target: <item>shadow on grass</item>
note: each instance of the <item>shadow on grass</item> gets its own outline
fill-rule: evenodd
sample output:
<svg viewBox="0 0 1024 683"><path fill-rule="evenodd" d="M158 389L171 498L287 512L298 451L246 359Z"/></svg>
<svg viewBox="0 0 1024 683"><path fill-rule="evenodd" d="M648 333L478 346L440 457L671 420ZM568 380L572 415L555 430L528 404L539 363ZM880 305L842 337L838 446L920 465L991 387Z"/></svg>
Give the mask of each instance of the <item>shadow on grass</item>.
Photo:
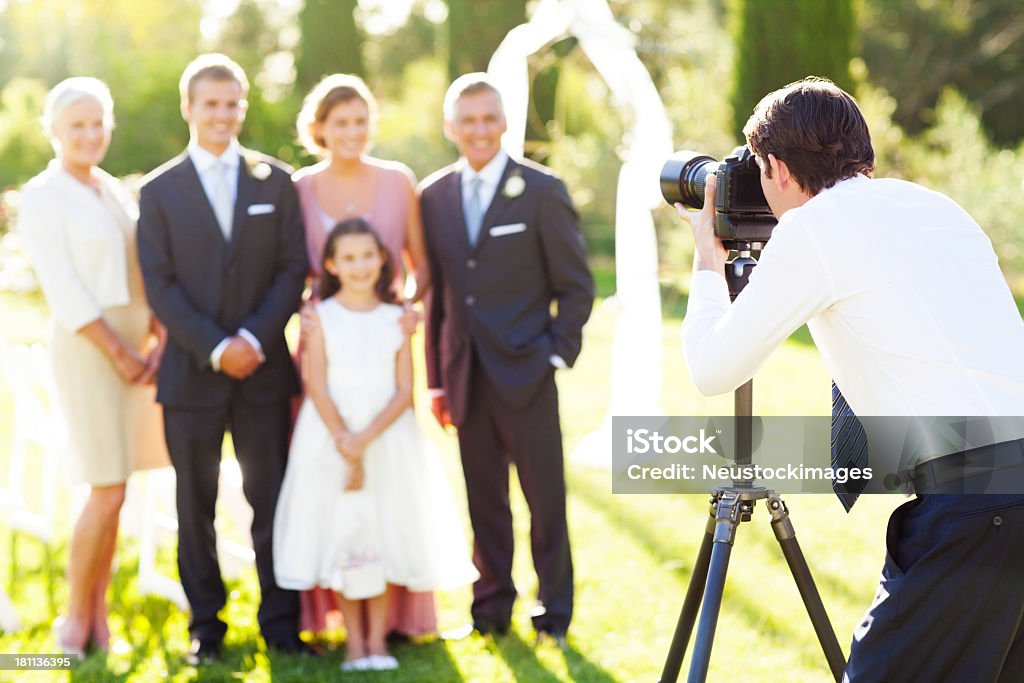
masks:
<svg viewBox="0 0 1024 683"><path fill-rule="evenodd" d="M703 513L693 514L692 529L686 537L691 541L690 545L680 542L667 544L664 538L653 533L647 519L643 515L632 513L621 500L616 500L610 491L610 475L605 472L576 471L570 474L570 486L575 496L603 515L613 525L629 536L651 556L685 583L689 581L705 529L709 505L702 505L700 509ZM834 576L818 574L813 577L819 590L854 603L864 602L865 596L853 590ZM784 641L799 629L804 630L804 624L788 620L765 620L761 626L770 637ZM765 615L765 606L749 595L733 592L727 597L730 606L740 612L751 615ZM754 543L765 552L778 558L778 570L789 574L781 549L771 536L771 540L747 535L738 543ZM678 603L681 608L685 593L685 587L677 594ZM757 516L767 525L766 513L763 509ZM688 556L681 559L681 554L688 551ZM810 623L805 619L806 627L810 629ZM601 480L607 482L602 487Z"/></svg>
<svg viewBox="0 0 1024 683"><path fill-rule="evenodd" d="M491 641L487 648L503 659L517 680L529 683L540 683L557 682L561 680L537 658L534 647L524 641L516 632L511 632ZM570 644L562 652L571 680L584 680L590 683L615 683L617 679L601 667L588 660L583 654Z"/></svg>

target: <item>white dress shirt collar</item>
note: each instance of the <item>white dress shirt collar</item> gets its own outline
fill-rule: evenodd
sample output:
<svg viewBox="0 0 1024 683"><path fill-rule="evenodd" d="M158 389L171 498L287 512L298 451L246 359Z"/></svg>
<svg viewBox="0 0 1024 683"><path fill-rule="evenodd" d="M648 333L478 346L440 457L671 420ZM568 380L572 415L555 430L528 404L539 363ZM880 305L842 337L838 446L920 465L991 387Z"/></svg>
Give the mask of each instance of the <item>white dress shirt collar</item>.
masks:
<svg viewBox="0 0 1024 683"><path fill-rule="evenodd" d="M240 162L241 148L237 139L233 139L227 148L218 156L203 148L194 142L190 142L187 151L199 175L203 176L218 160L225 165L230 172L237 169Z"/></svg>
<svg viewBox="0 0 1024 683"><path fill-rule="evenodd" d="M466 188L473 178L478 177L483 181L482 188L490 189L492 194L500 180L510 156L501 148L493 159L478 171L472 169L464 157L458 162L463 188Z"/></svg>
<svg viewBox="0 0 1024 683"><path fill-rule="evenodd" d="M472 189L470 184L474 178L480 178L481 182L479 192L482 210L486 211L495 196L502 175L509 160L509 155L501 148L493 159L477 172L471 168L465 158L459 160L459 169L461 177L462 195L465 202Z"/></svg>

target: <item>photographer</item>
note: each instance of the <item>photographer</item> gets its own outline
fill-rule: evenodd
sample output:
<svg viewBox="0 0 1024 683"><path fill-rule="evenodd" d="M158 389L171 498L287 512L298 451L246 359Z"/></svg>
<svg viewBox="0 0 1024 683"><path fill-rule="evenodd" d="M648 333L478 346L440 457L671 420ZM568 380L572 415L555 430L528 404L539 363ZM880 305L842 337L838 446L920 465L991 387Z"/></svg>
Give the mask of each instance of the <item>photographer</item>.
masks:
<svg viewBox="0 0 1024 683"><path fill-rule="evenodd" d="M852 97L827 80L805 79L765 96L743 129L760 169L760 184L778 223L741 295L731 305L723 273L727 252L715 234L715 179L709 174L703 211L691 214L678 205L680 216L692 225L696 248L693 278L683 334L691 376L704 395L729 392L749 380L777 346L806 322L829 370L855 413L873 416L1024 416L1024 325L1000 271L990 241L971 217L948 197L906 181L872 178L874 155L865 120ZM844 681L1024 681L1024 489L1012 495L920 495L896 509L889 520L886 555L880 585L865 618L855 629Z"/></svg>

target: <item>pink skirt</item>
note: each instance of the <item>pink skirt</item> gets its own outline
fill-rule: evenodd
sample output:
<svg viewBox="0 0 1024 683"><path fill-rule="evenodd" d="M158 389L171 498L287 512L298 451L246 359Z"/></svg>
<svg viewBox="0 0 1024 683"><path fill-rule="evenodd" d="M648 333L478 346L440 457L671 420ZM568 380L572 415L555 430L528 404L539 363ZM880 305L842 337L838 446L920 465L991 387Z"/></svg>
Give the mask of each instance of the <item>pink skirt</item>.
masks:
<svg viewBox="0 0 1024 683"><path fill-rule="evenodd" d="M388 590L389 600L387 630L411 637L436 634L437 630L437 619L433 592L412 592L401 586L389 585ZM300 592L300 630L317 633L344 626L337 595L333 591L321 588Z"/></svg>

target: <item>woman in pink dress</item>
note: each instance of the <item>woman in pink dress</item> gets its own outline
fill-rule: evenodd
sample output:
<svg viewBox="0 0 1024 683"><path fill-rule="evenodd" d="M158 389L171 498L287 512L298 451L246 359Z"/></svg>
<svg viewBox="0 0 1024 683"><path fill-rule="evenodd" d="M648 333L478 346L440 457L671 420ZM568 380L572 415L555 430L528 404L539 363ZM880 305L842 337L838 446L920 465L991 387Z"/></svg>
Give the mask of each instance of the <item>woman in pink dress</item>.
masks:
<svg viewBox="0 0 1024 683"><path fill-rule="evenodd" d="M294 179L304 217L307 246L314 277L318 276L326 237L339 221L358 216L366 219L378 234L398 267L394 286L401 297L407 272L414 277L416 286L411 301L419 301L430 286L429 272L414 176L408 167L398 162L381 160L367 155L376 112L376 102L362 79L353 75L334 74L323 79L306 97L297 121L298 138L310 152L323 158L321 162L296 172ZM437 629L434 594L430 592L411 592L401 587L390 586L388 630L407 636L420 636L435 633ZM333 592L317 588L301 593L300 629L317 633L340 621L340 607Z"/></svg>

